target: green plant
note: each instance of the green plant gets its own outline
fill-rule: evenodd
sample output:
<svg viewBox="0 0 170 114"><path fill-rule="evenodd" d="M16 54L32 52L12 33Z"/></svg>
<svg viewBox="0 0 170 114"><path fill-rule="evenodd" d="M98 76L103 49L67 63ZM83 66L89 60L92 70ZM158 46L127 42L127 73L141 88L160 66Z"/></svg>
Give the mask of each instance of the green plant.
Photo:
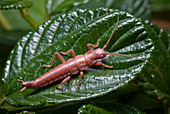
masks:
<svg viewBox="0 0 170 114"><path fill-rule="evenodd" d="M144 21L150 19L151 11L150 3L146 0L129 0L128 2L125 0L108 0L104 1L100 0L50 0L34 1L35 7L33 1L17 0L0 1L1 13L0 11L2 27L0 26L1 31L0 33L1 49L5 46L7 51L2 50L1 54L0 62L2 65L0 68L1 81L0 86L1 91L0 94L1 97L0 102L1 108L0 113L28 111L38 113L43 113L47 112L53 113L56 111L60 113L68 112L73 113L144 113L142 112L153 113L157 112L161 113L169 110L170 79L168 75L170 66L170 50L169 52L170 40L168 34L149 21ZM150 61L152 65L135 59L119 56L111 56L102 60L105 64L114 66L114 68L110 69L94 66L86 71L80 87L80 91L76 91L79 75L73 76L69 83L61 86L61 90L54 88L61 82L59 81L42 88L34 89L36 90L26 89L22 94L20 91L22 87L20 83L16 79L33 80L50 70L42 68L42 64L50 64L52 57L55 52L65 52L70 49L74 49L77 55L84 54L87 50L87 44L90 43L95 44L100 37L101 40L99 48L104 46L116 24L117 18L120 19L119 25L116 30L114 35L106 50L110 52L113 52L132 55ZM61 64L60 60L55 58L54 66ZM68 56L64 56L65 60L72 58L70 53ZM15 45L8 58L7 57L9 52L14 45ZM9 12L9 9L17 9L14 11ZM42 4L40 8L36 4ZM10 18L6 15L10 13ZM147 108L151 106L151 110ZM12 14L12 13L17 12L19 13ZM21 14L22 18L18 16ZM38 13L42 14L37 16ZM16 23L12 22L16 20ZM26 32L27 34L23 36ZM120 10L113 9L115 8ZM7 11L3 10L8 9Z"/></svg>

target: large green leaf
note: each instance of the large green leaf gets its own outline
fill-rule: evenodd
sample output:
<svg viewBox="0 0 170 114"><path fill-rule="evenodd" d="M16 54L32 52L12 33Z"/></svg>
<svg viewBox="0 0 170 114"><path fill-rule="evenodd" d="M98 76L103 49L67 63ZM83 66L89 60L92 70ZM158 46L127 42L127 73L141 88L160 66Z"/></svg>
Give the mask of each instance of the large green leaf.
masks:
<svg viewBox="0 0 170 114"><path fill-rule="evenodd" d="M14 110L25 109L38 106L43 106L42 108L50 106L61 107L66 105L101 96L119 88L125 85L130 81L134 79L136 75L142 70L146 63L142 61L137 60L133 58L124 57L120 56L111 56L106 58L102 60L105 64L114 66L114 68L112 69L102 67L94 67L90 68L84 72L84 77L81 83L80 90L76 92L77 84L78 86L79 75L73 76L69 83L61 86L61 90L56 88L60 81L44 87L33 90L27 88L22 94L20 91L22 87L20 83L16 79L29 80L33 80L37 78L49 70L48 68L43 68L42 65L45 64L50 64L54 53L59 52L65 52L70 49L74 49L77 55L82 54L88 51L87 46L88 42L89 43L95 44L99 38L101 41L99 47L103 47L106 43L112 31L116 24L118 17L120 21L114 35L106 49L107 51L125 54L129 54L139 58L148 59L151 55L153 49L153 45L150 39L147 38L147 34L142 23L131 15L125 12L111 9L99 8L100 9L85 10L79 9L59 16L40 25L35 32L30 32L18 42L16 46L12 51L6 63L3 79L5 93L4 94L6 100L8 104L5 104L4 107L9 110ZM54 66L61 64L60 59L55 59ZM72 58L71 53L70 55L64 57L65 59ZM11 106L21 107L16 109L16 108Z"/></svg>
<svg viewBox="0 0 170 114"><path fill-rule="evenodd" d="M6 9L4 10L14 9L18 9L27 8L32 6L32 2L31 1L17 0L1 0L0 3L0 9Z"/></svg>
<svg viewBox="0 0 170 114"><path fill-rule="evenodd" d="M155 46L155 50L152 57L151 62L154 63L154 64L156 68L154 70L153 68L148 66L147 69L142 72L137 81L139 86L143 88L143 89L147 94L152 96L158 99L158 100L162 100L166 103L170 104L170 80L169 76L170 72L170 37L168 37L168 35L164 30L160 30L157 26L151 23L145 24L145 25L147 32L148 30L149 36L154 42Z"/></svg>
<svg viewBox="0 0 170 114"><path fill-rule="evenodd" d="M143 112L136 108L120 104L116 104L115 102L115 104L111 103L105 104L100 103L96 106L90 105L91 104L85 105L84 105L78 110L78 114L143 114Z"/></svg>

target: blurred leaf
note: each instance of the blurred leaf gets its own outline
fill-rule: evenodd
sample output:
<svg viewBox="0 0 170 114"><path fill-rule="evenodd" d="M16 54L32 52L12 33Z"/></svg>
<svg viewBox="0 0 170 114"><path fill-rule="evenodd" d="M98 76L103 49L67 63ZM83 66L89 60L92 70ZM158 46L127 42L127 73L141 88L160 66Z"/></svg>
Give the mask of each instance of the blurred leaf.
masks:
<svg viewBox="0 0 170 114"><path fill-rule="evenodd" d="M27 31L22 31L24 30L20 31L18 30L12 31L13 30L10 31L6 30L1 27L0 28L0 43L8 44L12 46L14 46L16 42L20 39L21 39L21 37L27 33L29 32Z"/></svg>
<svg viewBox="0 0 170 114"><path fill-rule="evenodd" d="M28 30L33 30L33 29L29 24L21 15L19 11L20 10L1 10L1 11L3 15L0 15L0 19L3 16L8 22L12 27L12 30L18 30L22 31L23 29L23 31ZM46 15L45 12L46 14L45 8L45 4L46 0L29 0L33 2L33 7L32 7L28 9L27 9L30 16L39 24L43 23L43 21L44 23L46 19L45 16Z"/></svg>
<svg viewBox="0 0 170 114"><path fill-rule="evenodd" d="M34 6L28 9L29 14L38 24L42 24L43 23L47 20L46 17L46 11L47 13L45 6L46 0L33 0L33 2Z"/></svg>
<svg viewBox="0 0 170 114"><path fill-rule="evenodd" d="M169 38L167 33L163 30L161 30L155 25L151 23L147 23L149 24L145 24L145 28L146 28L149 34L149 37L154 41L155 47L153 55L151 59L151 61L155 66L155 68L154 68L147 66L147 70L143 70L139 77L138 78L137 82L138 84L147 94L152 96L159 100L163 100L165 104L169 104L170 106L170 80L169 76L170 72L170 38Z"/></svg>
<svg viewBox="0 0 170 114"><path fill-rule="evenodd" d="M0 19L1 18L3 17L7 22L9 24L10 28L10 30L21 30L26 31L24 30L29 30L34 29L26 22L27 21L23 19L20 14L18 10L2 10L0 11L2 15L0 15ZM4 22L0 22L1 23L2 23ZM0 20L1 21L1 19Z"/></svg>
<svg viewBox="0 0 170 114"><path fill-rule="evenodd" d="M170 29L169 29L164 30L168 33L168 37L170 38Z"/></svg>
<svg viewBox="0 0 170 114"><path fill-rule="evenodd" d="M0 108L0 113L3 114L8 114L9 112L3 108Z"/></svg>
<svg viewBox="0 0 170 114"><path fill-rule="evenodd" d="M0 9L6 10L15 9L20 9L27 8L32 6L32 2L31 1L21 0L1 0L0 3Z"/></svg>
<svg viewBox="0 0 170 114"><path fill-rule="evenodd" d="M151 10L150 5L148 1L149 0L90 0L90 2L84 5L80 6L82 8L94 8L103 7L112 8L116 9L114 8L121 10L126 11L132 14L136 17L144 18L145 19L149 19L151 14Z"/></svg>
<svg viewBox="0 0 170 114"><path fill-rule="evenodd" d="M150 5L148 0L120 0L122 1L118 0L114 0L110 6L110 8L114 6L114 8L117 8L121 10L126 11L132 14L136 17L144 18L145 19L149 19L151 15L151 10Z"/></svg>
<svg viewBox="0 0 170 114"><path fill-rule="evenodd" d="M111 103L105 104L100 103L96 106L90 105L91 104L85 105L84 105L78 110L78 114L144 114L143 112L136 108L120 104L116 104L115 102L115 104Z"/></svg>
<svg viewBox="0 0 170 114"><path fill-rule="evenodd" d="M161 11L170 10L170 0L150 0L150 1L152 8L153 11Z"/></svg>
<svg viewBox="0 0 170 114"><path fill-rule="evenodd" d="M162 102L157 100L153 98L148 96L148 95L145 94L140 92L139 90L138 92L131 94L131 96L127 99L122 102L125 104L129 104L127 105L133 106L148 114L149 113L157 114L161 114L164 113L164 109L163 104Z"/></svg>
<svg viewBox="0 0 170 114"><path fill-rule="evenodd" d="M76 6L87 3L89 0L47 0L46 7L46 8L48 12L48 14L53 15L51 14L58 13L59 13L67 11L74 6Z"/></svg>
<svg viewBox="0 0 170 114"><path fill-rule="evenodd" d="M45 87L39 88L34 90L26 89L22 94L20 91L22 87L20 83L16 79L29 80L33 80L50 70L46 68L42 68L42 64L50 64L54 53L63 51L64 52L70 49L74 49L77 55L83 54L88 51L87 48L87 44L90 43L95 44L100 37L101 41L99 47L103 47L106 43L112 31L116 24L118 16L120 21L118 26L111 41L106 49L107 51L125 54L129 54L139 58L148 59L151 55L153 49L153 45L150 39L147 39L147 33L144 28L144 25L137 19L128 13L116 10L101 8L98 9L86 10L79 9L62 15L60 15L53 19L48 21L40 26L35 32L30 32L24 37L20 40L12 51L7 61L3 78L4 87L6 99L9 105L4 108L11 110L16 110L15 108L10 106L17 106L17 110L31 108L42 106L44 110L44 108L50 106L60 107L76 103L94 98L100 96L104 95L125 85L129 82L134 79L136 75L142 70L146 63L135 59L121 56L111 56L101 60L106 64L115 67L112 69L101 67L94 67L90 68L84 72L84 78L82 80L79 92L76 91L79 79L78 75L73 76L68 85L68 88L66 83L61 86L62 90L55 89L57 85L61 82L58 81ZM54 66L61 64L60 60L58 59L54 61ZM66 60L72 57L70 53L68 56L64 56L65 60Z"/></svg>

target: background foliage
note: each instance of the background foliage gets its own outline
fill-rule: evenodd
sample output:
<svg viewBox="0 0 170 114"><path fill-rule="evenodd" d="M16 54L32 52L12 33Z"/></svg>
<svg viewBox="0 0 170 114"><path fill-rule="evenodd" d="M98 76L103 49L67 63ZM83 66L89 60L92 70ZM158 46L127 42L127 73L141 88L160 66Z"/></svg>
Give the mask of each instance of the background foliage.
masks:
<svg viewBox="0 0 170 114"><path fill-rule="evenodd" d="M1 98L0 103L1 107L0 112L4 113L13 112L32 111L36 113L54 112L56 111L62 113L70 111L70 113L144 113L168 113L170 104L170 79L168 74L170 74L170 38L167 32L170 27L169 16L166 16L170 9L170 0L109 0L28 0L1 0L0 3L0 55L0 76L1 80L0 87L0 94ZM99 91L85 88L93 88L93 85L88 85L90 78L85 78L87 81L85 85L81 84L84 89L82 93L76 94L71 93L77 85L76 81L79 79L79 75L69 82L69 88L65 86L65 91L56 91L60 96L57 100L54 92L56 84L44 88L37 91L38 95L34 93L28 97L23 97L31 91L27 89L25 93L18 92L21 88L20 84L14 80L18 78L31 75L28 69L31 69L32 66L39 67L43 64L48 64L53 56L53 52L60 51L62 46L66 43L66 48L62 49L63 52L71 48L65 41L72 35L76 39L68 41L76 45L73 49L75 49L77 55L86 52L86 43L95 43L99 37L100 37L106 40L114 26L112 26L116 21L116 12L119 13L120 19L119 26L115 35L118 38L128 41L128 37L131 37L135 39L145 39L147 40L140 40L140 44L144 45L145 48L139 47L136 52L133 47L136 47L136 41L129 43L127 49L132 48L132 51L125 51L126 45L123 46L123 42L117 43L118 47L112 42L113 47L108 47L108 51L128 54L132 54L137 52L140 54L134 56L147 58L151 55L143 50L149 50L153 53L149 60L154 64L154 67L150 65L146 65L135 75L125 80L126 83L122 82L112 83L110 87L107 81L104 89L100 86L99 90L103 90L98 95L93 93ZM78 17L82 17L92 23L97 25L91 28L86 27L84 21L78 20L77 28L80 33L88 33L88 35L83 35L84 38L88 37L89 41L82 40L84 43L81 49L75 48L81 46L82 42L77 40L81 34L77 33L70 27L70 33L66 29L71 21L69 15L72 14L72 18L77 18L74 14L76 12ZM103 61L110 65L114 64L114 69L113 76L121 73L115 71L121 69L123 65L132 66L135 64L145 64L133 60L127 65L126 61L129 58L119 57L112 57ZM102 15L109 15L109 12L103 12L104 8L117 9L125 11L133 15L132 17L125 17L126 13L120 12L116 10L112 10L115 14L112 21L106 19L105 21L97 22L96 18L103 19ZM24 53L25 58L22 58L24 68L23 72L19 70L23 68L19 66L18 58L20 55L17 50L27 50ZM58 35L57 39L53 38L51 34L52 28L56 21L62 25L61 28L53 32ZM41 39L39 48L37 48L36 53L31 54L31 48L37 46L33 36ZM39 70L31 78L25 77L24 79L32 80L50 69L45 70L38 68ZM100 79L101 75L100 73L87 71L88 72L84 77L92 77L94 75L99 77L95 79ZM103 9L97 10L99 15L90 19L88 18L93 16L87 13L90 11L97 15L95 8L103 7ZM100 26L106 25L105 22L110 23L104 28L106 32L100 33ZM44 106L44 100L35 100L39 97L41 97L44 95L42 99L46 99L49 104ZM165 31L150 22L145 20L150 20L158 24L162 28L167 29ZM96 80L90 83L102 83L103 80ZM18 85L15 87L8 87L8 83L12 83L14 85ZM9 65L10 64L14 65L11 70L7 70ZM31 60L31 64L27 58L33 58L37 55L36 59ZM85 91L92 93L85 98ZM131 23L124 24L123 22L131 19ZM58 45L58 50L54 50L52 49ZM122 37L128 30L130 33ZM21 49L21 47L26 44L25 49ZM66 60L71 57L70 55L65 57ZM151 39L153 43L150 43L147 39ZM44 29L44 34L41 34L42 29ZM9 57L8 59L10 51L14 48ZM86 10L88 8L92 8L94 10ZM78 10L78 8L83 8L84 10ZM88 30L95 30L92 32L88 32ZM33 64L37 61L39 65ZM101 45L106 41L102 40ZM59 30L64 31L59 34ZM102 69L102 67L97 67L97 69ZM52 37L53 42L49 41ZM55 65L60 64L57 61ZM47 47L52 44L51 48ZM84 11L84 15L80 14ZM40 37L36 35L40 33ZM62 41L58 39L62 37ZM152 51L154 45L154 53ZM49 55L48 59L45 55ZM115 87L117 83L119 86ZM35 106L42 106L38 108ZM80 29L82 26L83 30ZM126 73L122 75L127 75ZM101 74L106 76L106 74ZM82 96L84 97L82 101Z"/></svg>

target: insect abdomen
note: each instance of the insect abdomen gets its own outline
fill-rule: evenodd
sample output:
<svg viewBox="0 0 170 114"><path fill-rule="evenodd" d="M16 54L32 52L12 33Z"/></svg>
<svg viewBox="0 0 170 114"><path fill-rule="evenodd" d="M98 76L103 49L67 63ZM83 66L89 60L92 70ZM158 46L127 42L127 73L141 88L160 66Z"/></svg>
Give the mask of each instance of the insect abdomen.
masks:
<svg viewBox="0 0 170 114"><path fill-rule="evenodd" d="M64 63L62 64L61 64L53 69L44 74L38 78L34 80L34 85L36 88L39 87L46 86L46 85L59 80L66 77L66 76L70 75L70 73L65 63Z"/></svg>

